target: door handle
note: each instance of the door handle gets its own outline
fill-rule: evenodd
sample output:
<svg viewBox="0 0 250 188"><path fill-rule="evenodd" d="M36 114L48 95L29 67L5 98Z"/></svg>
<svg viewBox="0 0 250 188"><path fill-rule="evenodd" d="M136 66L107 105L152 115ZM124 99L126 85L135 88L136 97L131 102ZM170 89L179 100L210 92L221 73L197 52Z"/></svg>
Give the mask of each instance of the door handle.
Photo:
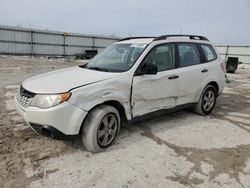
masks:
<svg viewBox="0 0 250 188"><path fill-rule="evenodd" d="M176 79L180 77L177 75L173 75L168 77L169 80L174 79Z"/></svg>
<svg viewBox="0 0 250 188"><path fill-rule="evenodd" d="M208 72L208 69L202 69L201 72L203 73Z"/></svg>

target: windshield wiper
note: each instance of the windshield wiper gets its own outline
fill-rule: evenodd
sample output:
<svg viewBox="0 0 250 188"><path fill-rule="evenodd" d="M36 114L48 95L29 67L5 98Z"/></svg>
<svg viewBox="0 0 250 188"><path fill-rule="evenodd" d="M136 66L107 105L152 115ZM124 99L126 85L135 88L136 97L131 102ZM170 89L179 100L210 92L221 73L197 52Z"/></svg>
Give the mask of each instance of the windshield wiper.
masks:
<svg viewBox="0 0 250 188"><path fill-rule="evenodd" d="M89 69L96 70L100 71L109 72L108 70L103 68L97 67L86 67Z"/></svg>

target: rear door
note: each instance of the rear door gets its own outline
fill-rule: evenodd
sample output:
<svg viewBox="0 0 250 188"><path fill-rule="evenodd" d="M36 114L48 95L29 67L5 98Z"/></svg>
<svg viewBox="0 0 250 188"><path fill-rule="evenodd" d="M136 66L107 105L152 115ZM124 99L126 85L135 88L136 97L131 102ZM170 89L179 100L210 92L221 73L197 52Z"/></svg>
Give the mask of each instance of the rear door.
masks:
<svg viewBox="0 0 250 188"><path fill-rule="evenodd" d="M178 72L179 76L178 83L179 86L178 91L178 96L177 105L181 105L183 104L197 102L197 99L201 89L205 86L203 86L203 81L207 72L207 70L204 66L204 59L201 53L199 46L193 43L177 43L178 57Z"/></svg>
<svg viewBox="0 0 250 188"><path fill-rule="evenodd" d="M175 107L176 103L177 95L177 81L178 76L176 74L177 70L175 68L175 48L174 44L168 44L162 44L154 47L146 56L139 67L140 67L144 64L153 64L157 65L158 69L158 73L154 75L148 75L144 74L144 75L137 74L137 72L140 72L140 68L137 71L133 79L132 96L131 100L132 104L132 109L133 117L135 117L149 113L155 111L163 109L171 108Z"/></svg>

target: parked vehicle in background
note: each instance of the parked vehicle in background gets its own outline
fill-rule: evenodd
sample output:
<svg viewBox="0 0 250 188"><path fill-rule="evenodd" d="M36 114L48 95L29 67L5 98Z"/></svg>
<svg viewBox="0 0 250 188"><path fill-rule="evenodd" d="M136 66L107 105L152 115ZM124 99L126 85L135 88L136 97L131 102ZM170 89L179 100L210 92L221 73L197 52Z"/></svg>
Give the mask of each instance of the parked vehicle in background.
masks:
<svg viewBox="0 0 250 188"><path fill-rule="evenodd" d="M158 37L140 37L123 39L107 48L95 57L86 65L59 70L44 74L25 80L22 84L15 98L15 102L17 110L23 117L30 127L39 133L52 138L59 138L64 136L81 134L83 143L86 149L93 152L98 152L103 150L113 143L119 132L121 125L135 119L140 118L153 113L167 110L191 107L197 113L203 115L211 114L215 106L217 97L223 91L225 80L225 64L211 43L205 37L190 35L165 35Z"/></svg>
<svg viewBox="0 0 250 188"><path fill-rule="evenodd" d="M96 50L86 50L84 51L86 52L82 53L75 54L75 58L78 59L90 59L94 57L96 54L97 56L98 51Z"/></svg>
<svg viewBox="0 0 250 188"><path fill-rule="evenodd" d="M239 58L237 57L228 57L226 64L226 67L227 73L235 73L236 69L237 70L239 62Z"/></svg>

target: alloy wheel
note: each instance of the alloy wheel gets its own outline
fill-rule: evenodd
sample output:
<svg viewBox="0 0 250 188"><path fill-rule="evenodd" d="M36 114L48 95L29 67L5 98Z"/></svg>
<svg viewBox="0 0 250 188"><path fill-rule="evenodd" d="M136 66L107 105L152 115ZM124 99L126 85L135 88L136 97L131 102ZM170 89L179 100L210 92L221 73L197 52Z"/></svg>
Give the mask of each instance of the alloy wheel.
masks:
<svg viewBox="0 0 250 188"><path fill-rule="evenodd" d="M98 129L97 133L97 137L98 143L101 147L106 147L110 145L114 139L116 135L118 127L118 123L117 119L115 115L110 113L110 114L105 115L101 122Z"/></svg>
<svg viewBox="0 0 250 188"><path fill-rule="evenodd" d="M211 90L210 90L206 91L206 92L203 99L203 107L205 111L207 111L211 110L214 104L215 99L215 95L213 91Z"/></svg>

